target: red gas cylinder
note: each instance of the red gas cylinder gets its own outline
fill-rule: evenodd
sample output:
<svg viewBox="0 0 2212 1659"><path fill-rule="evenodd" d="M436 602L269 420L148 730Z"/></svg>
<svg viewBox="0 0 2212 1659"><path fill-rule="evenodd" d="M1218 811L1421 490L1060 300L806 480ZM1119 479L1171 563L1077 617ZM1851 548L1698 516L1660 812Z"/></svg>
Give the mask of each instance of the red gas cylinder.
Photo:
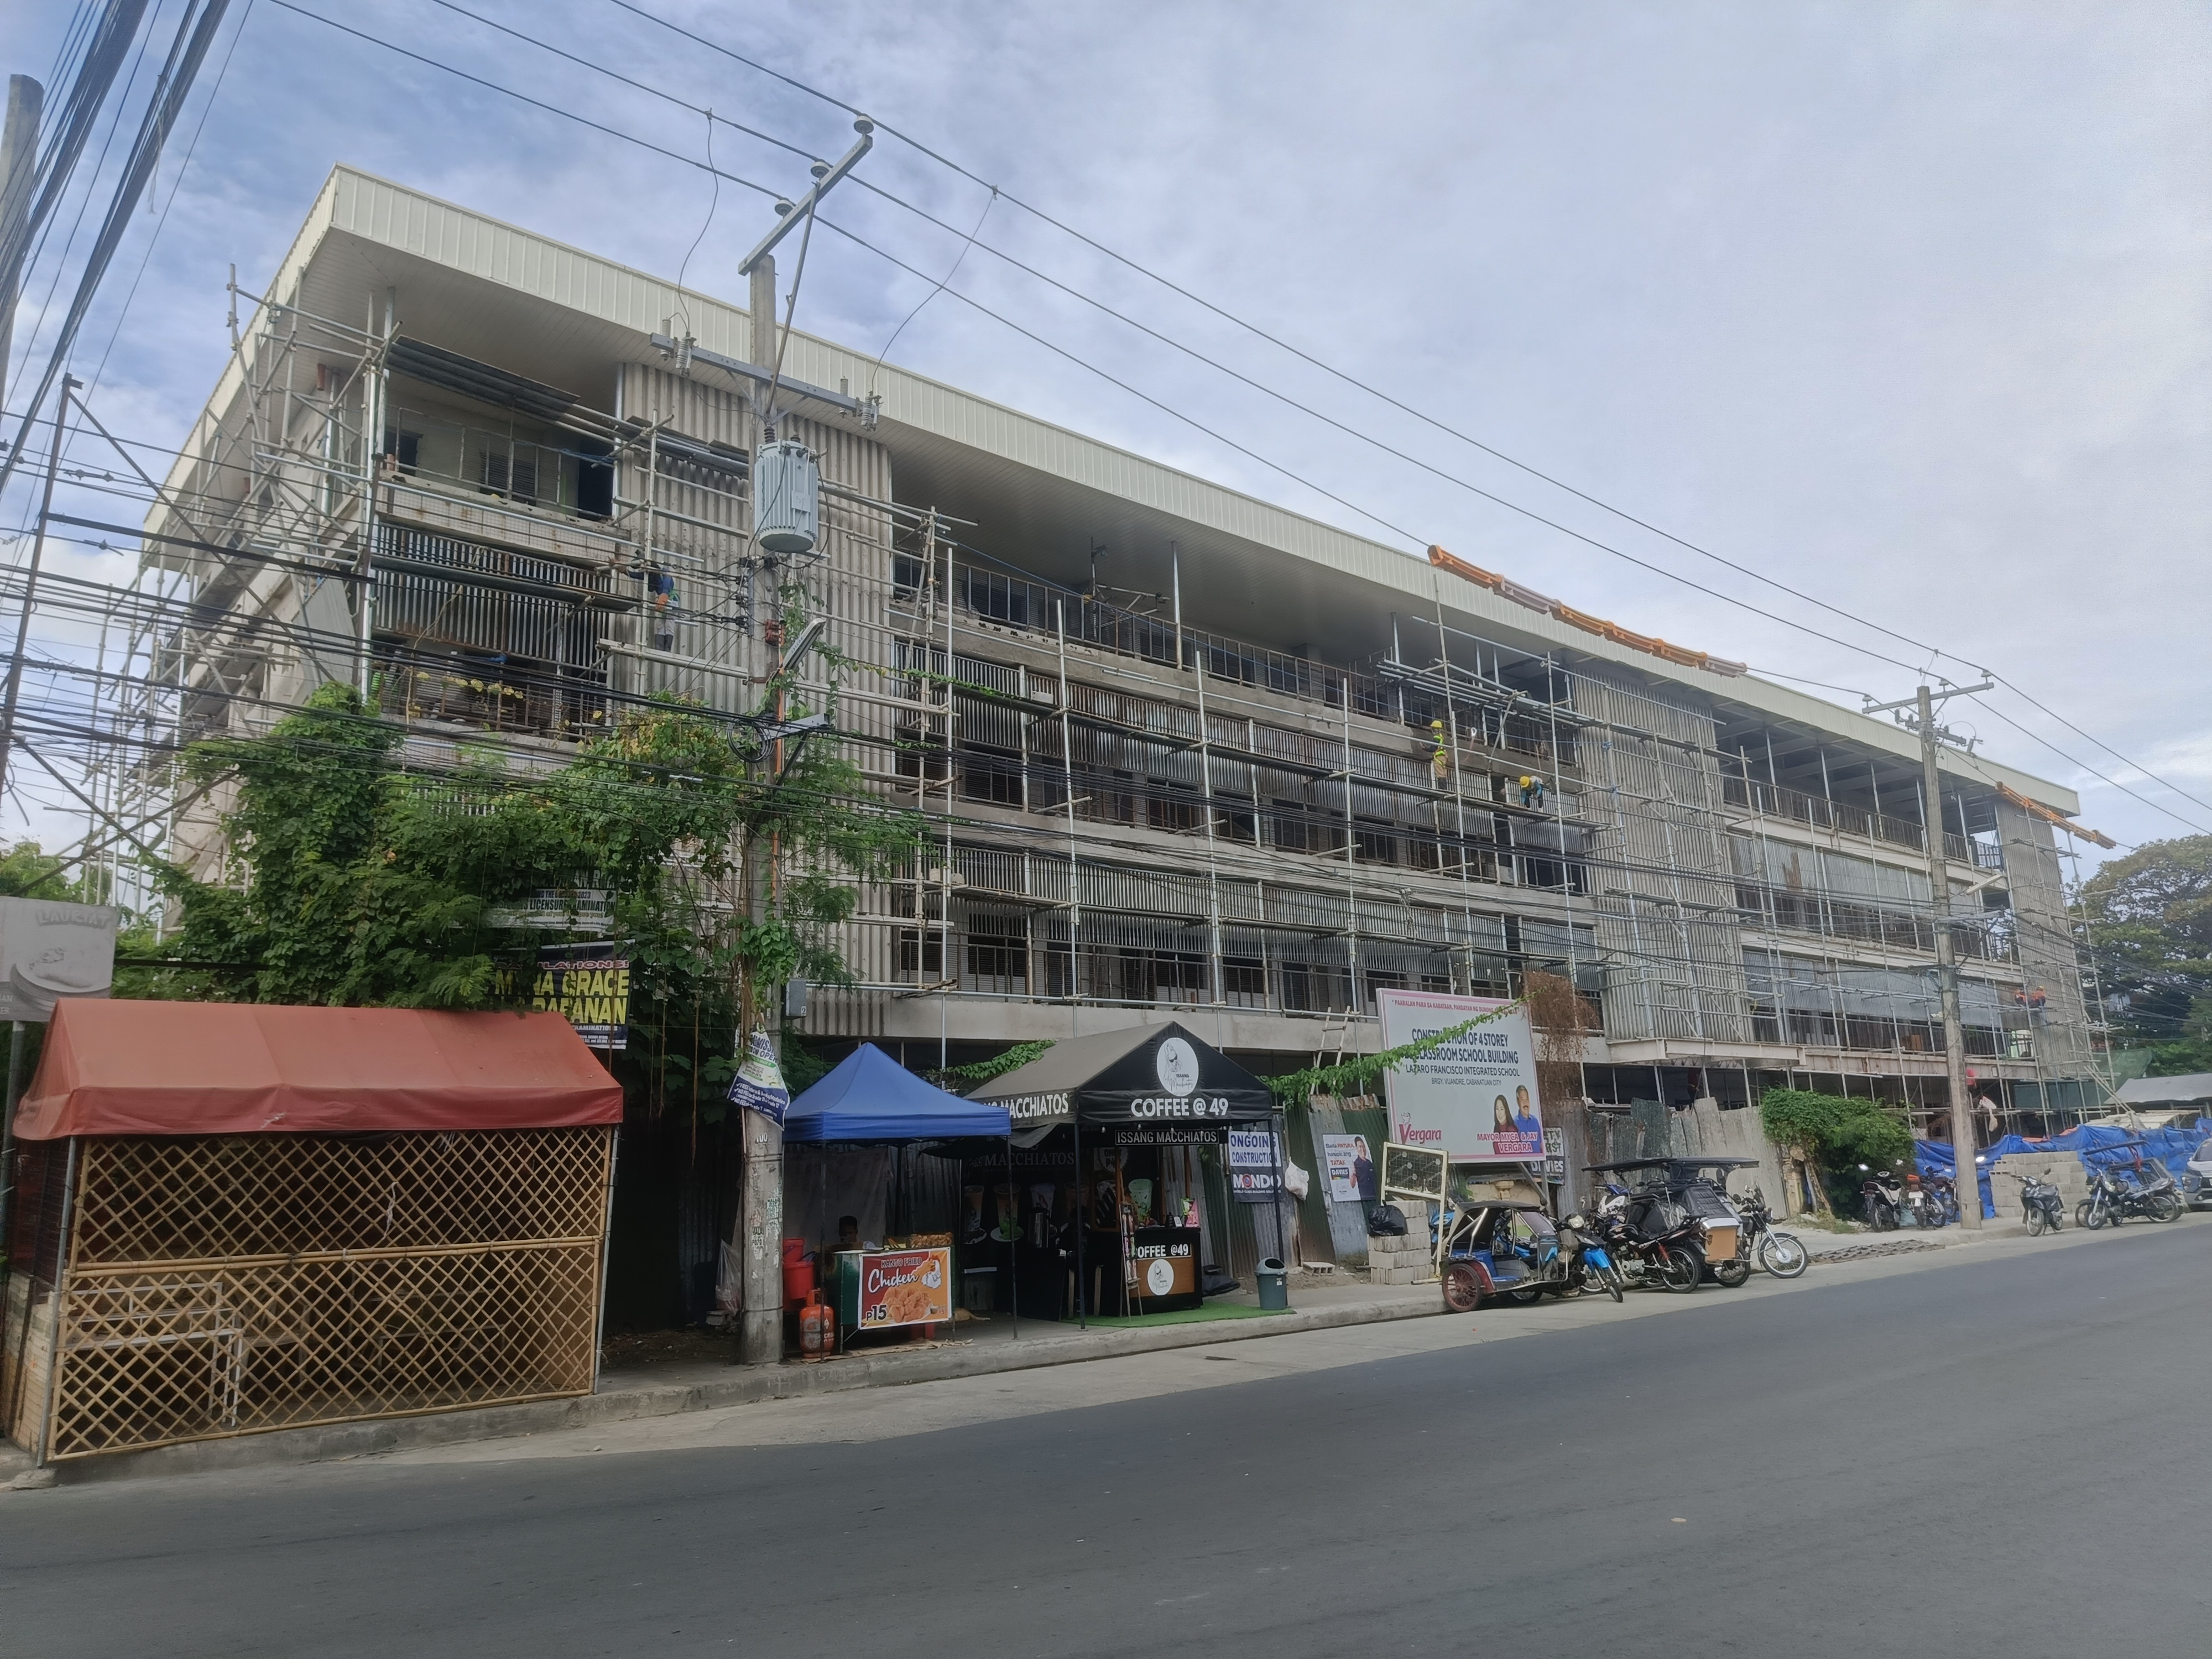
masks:
<svg viewBox="0 0 2212 1659"><path fill-rule="evenodd" d="M799 1313L800 1347L803 1359L819 1359L823 1351L823 1333L828 1311L811 1297Z"/></svg>

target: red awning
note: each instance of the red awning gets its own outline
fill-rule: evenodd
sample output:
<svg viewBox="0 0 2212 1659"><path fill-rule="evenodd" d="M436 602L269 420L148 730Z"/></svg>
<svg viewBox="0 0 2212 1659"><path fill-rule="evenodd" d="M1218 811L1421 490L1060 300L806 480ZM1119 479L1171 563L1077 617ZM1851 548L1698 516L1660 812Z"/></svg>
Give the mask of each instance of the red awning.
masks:
<svg viewBox="0 0 2212 1659"><path fill-rule="evenodd" d="M37 1072L15 1114L15 1135L40 1140L77 1136L537 1128L619 1122L623 1090L558 1013L468 1012L64 998L57 1006Z"/></svg>

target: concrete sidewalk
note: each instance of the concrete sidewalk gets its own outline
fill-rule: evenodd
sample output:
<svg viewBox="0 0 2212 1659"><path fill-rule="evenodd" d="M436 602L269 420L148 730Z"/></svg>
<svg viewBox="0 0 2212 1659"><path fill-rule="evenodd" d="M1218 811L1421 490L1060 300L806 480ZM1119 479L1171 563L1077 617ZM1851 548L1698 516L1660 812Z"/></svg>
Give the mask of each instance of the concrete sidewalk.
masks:
<svg viewBox="0 0 2212 1659"><path fill-rule="evenodd" d="M1346 1274L1340 1281L1304 1277L1292 1287L1291 1312L1158 1326L1092 1328L1002 1319L957 1326L952 1340L863 1351L823 1362L750 1369L715 1362L673 1363L605 1373L593 1395L250 1435L59 1463L51 1472L58 1482L72 1484L351 1459L717 1411L736 1406L932 1382L1443 1316L1437 1285L1377 1286ZM1954 1226L1931 1232L1832 1233L1808 1228L1799 1233L1817 1265L1871 1273L1910 1269L1910 1259L1996 1247L2032 1248L2087 1242L2100 1236L2075 1231L2030 1242L2020 1223L1998 1218L1973 1234ZM1626 1310L1583 1298L1522 1311L1520 1322L1484 1328L1489 1334L1537 1334L1542 1328L1710 1305L1714 1298L1637 1293ZM30 1468L27 1455L0 1443L0 1487ZM1819 1285L1820 1273L1783 1283L1754 1273L1753 1285L1776 1292ZM2212 1217L2190 1215L2173 1226L2212 1225Z"/></svg>
<svg viewBox="0 0 2212 1659"><path fill-rule="evenodd" d="M70 1484L329 1461L476 1440L523 1436L759 1402L1067 1364L1091 1360L1443 1314L1437 1286L1375 1286L1348 1277L1340 1283L1315 1277L1293 1287L1291 1310L1153 1326L1096 1326L1085 1331L1073 1325L1004 1318L957 1325L951 1339L857 1351L824 1361L751 1368L716 1362L662 1364L605 1372L592 1395L266 1432L67 1461L49 1467L56 1482ZM0 1442L0 1486L33 1479L27 1454ZM1225 1299L1250 1307L1249 1295Z"/></svg>

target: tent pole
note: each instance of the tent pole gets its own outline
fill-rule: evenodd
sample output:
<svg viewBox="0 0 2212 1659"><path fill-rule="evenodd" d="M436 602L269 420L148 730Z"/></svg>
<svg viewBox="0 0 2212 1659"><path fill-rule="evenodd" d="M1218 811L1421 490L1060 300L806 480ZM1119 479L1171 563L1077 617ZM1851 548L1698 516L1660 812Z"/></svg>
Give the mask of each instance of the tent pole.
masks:
<svg viewBox="0 0 2212 1659"><path fill-rule="evenodd" d="M1006 1157L1010 1222L1007 1238L1009 1277L1008 1280L1010 1318L1012 1322L1012 1340L1018 1340L1018 1275L1017 1238L1021 1206L1013 1174L1012 1139L1010 1132L1006 1141Z"/></svg>
<svg viewBox="0 0 2212 1659"><path fill-rule="evenodd" d="M1075 1181L1073 1217L1076 1235L1078 1273L1077 1300L1079 1329L1087 1330L1087 1269L1084 1238L1088 1230L1084 1215L1085 1185L1080 1158L1079 1107L1071 1101L1071 1126L1074 1151Z"/></svg>

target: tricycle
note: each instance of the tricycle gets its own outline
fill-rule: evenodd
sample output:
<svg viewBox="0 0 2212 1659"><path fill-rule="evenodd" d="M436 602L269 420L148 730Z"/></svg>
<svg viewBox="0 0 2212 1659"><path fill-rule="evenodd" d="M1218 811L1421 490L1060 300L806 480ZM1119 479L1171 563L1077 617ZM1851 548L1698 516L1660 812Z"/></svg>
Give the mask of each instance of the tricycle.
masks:
<svg viewBox="0 0 2212 1659"><path fill-rule="evenodd" d="M1448 1203L1435 1224L1443 1301L1451 1312L1470 1312L1491 1298L1526 1306L1547 1295L1560 1297L1592 1287L1601 1288L1617 1302L1621 1299L1621 1277L1601 1245L1570 1228L1557 1227L1542 1206L1530 1202Z"/></svg>

